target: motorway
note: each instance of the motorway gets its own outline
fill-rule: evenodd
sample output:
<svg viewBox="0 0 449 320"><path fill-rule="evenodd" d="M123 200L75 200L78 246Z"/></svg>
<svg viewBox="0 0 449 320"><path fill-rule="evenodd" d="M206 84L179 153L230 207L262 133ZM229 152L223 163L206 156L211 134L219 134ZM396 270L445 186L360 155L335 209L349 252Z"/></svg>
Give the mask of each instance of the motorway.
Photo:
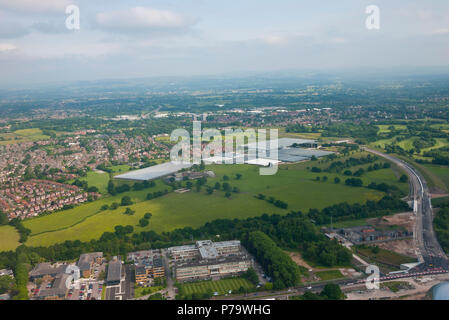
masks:
<svg viewBox="0 0 449 320"><path fill-rule="evenodd" d="M437 239L433 226L433 220L434 216L431 201L430 193L425 180L420 172L404 161L390 155L385 154L376 150L370 149L364 146L364 150L386 159L394 163L405 171L409 177L410 189L410 199L413 199L414 205L414 212L416 216L416 225L414 239L416 243L417 254L421 264L414 268L414 272L425 271L435 269L449 269L449 261L446 255L442 249Z"/></svg>

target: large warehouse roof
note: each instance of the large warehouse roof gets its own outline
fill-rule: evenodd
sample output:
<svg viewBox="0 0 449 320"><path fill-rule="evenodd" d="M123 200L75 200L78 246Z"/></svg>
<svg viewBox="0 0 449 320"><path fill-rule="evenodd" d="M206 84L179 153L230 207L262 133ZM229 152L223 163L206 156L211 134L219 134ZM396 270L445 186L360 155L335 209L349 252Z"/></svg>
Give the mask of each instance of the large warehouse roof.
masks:
<svg viewBox="0 0 449 320"><path fill-rule="evenodd" d="M284 138L279 138L281 139L277 139L277 142L278 149L289 147L293 145L294 144L300 145L307 144L315 144L318 142L315 140L306 139ZM260 141L257 143L250 143L246 145L245 146L251 149L267 149L267 150L271 149L271 143L274 143L276 140L269 140L267 141Z"/></svg>
<svg viewBox="0 0 449 320"><path fill-rule="evenodd" d="M192 167L192 164L186 164L180 163L169 162L150 167L143 169L133 171L113 177L117 179L132 180L144 181L147 180L152 180L163 177L168 175L173 174L183 169Z"/></svg>

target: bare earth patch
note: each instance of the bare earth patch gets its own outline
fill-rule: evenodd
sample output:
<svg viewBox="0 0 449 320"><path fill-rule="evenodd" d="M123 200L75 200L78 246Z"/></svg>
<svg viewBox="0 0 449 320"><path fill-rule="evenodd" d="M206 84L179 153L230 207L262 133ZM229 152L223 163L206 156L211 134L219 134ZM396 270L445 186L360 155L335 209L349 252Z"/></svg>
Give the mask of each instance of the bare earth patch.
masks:
<svg viewBox="0 0 449 320"><path fill-rule="evenodd" d="M291 258L296 264L304 267L308 269L308 270L313 269L313 268L304 261L300 253L296 252L288 252L288 253Z"/></svg>

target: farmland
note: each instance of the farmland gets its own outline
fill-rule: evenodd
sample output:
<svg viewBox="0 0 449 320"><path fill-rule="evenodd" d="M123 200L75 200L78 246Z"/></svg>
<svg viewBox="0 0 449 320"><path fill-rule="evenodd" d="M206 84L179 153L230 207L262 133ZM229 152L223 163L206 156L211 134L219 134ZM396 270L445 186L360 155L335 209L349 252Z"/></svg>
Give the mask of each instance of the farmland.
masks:
<svg viewBox="0 0 449 320"><path fill-rule="evenodd" d="M35 128L31 129L28 129L18 130L12 133L1 133L0 136L0 145L5 145L17 143L34 141L43 140L49 139L49 136L43 134L42 130Z"/></svg>

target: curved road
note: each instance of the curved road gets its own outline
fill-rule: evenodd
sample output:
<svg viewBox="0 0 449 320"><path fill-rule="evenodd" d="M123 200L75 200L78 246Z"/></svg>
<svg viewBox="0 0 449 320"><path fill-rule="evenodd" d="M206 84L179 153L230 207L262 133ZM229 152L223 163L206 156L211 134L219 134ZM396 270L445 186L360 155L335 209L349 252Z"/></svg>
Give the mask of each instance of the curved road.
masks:
<svg viewBox="0 0 449 320"><path fill-rule="evenodd" d="M419 270L425 270L435 268L440 268L447 269L449 266L449 261L446 255L440 246L433 228L433 212L429 190L425 181L420 172L404 161L387 154L365 147L363 147L364 150L386 159L394 163L405 171L408 175L411 188L410 193L410 199L413 199L414 205L414 212L416 216L416 226L414 238L416 242L419 260L423 263L415 268Z"/></svg>

